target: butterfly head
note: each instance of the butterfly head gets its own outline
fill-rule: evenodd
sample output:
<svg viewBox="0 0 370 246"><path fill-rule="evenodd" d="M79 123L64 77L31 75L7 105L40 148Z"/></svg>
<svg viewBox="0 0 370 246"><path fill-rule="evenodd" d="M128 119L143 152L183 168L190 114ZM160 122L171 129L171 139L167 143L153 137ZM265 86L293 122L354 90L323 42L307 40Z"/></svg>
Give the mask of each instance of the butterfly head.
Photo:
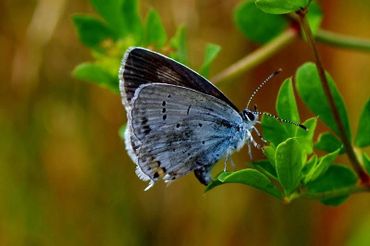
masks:
<svg viewBox="0 0 370 246"><path fill-rule="evenodd" d="M247 108L242 111L242 117L246 123L248 123L252 125L254 125L258 120L259 112L255 111L253 111L249 109L248 110Z"/></svg>

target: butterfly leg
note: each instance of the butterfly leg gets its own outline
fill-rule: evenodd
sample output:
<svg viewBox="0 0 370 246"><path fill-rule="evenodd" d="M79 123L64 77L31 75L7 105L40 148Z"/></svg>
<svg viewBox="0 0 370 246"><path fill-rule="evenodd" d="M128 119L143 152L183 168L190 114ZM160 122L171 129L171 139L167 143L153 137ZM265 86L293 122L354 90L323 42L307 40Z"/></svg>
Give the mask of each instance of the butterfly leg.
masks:
<svg viewBox="0 0 370 246"><path fill-rule="evenodd" d="M247 143L248 147L248 152L251 160L252 158L253 160L251 145L252 143L254 147L258 149L261 149L261 145L258 144L254 139L250 132L248 132L248 136L249 136Z"/></svg>
<svg viewBox="0 0 370 246"><path fill-rule="evenodd" d="M261 148L260 144L257 143L252 136L251 134L250 137L250 142L252 142L253 146L258 149L262 149Z"/></svg>
<svg viewBox="0 0 370 246"><path fill-rule="evenodd" d="M262 136L258 130L255 126L253 126L253 130L255 130L257 134L257 135L264 143L268 143L267 142Z"/></svg>
<svg viewBox="0 0 370 246"><path fill-rule="evenodd" d="M247 146L248 144L248 153L251 160L253 159L251 147L251 145L248 141Z"/></svg>
<svg viewBox="0 0 370 246"><path fill-rule="evenodd" d="M194 170L194 173L196 177L199 181L201 183L204 185L207 185L213 180L210 174L211 166L206 166L199 164L198 165Z"/></svg>

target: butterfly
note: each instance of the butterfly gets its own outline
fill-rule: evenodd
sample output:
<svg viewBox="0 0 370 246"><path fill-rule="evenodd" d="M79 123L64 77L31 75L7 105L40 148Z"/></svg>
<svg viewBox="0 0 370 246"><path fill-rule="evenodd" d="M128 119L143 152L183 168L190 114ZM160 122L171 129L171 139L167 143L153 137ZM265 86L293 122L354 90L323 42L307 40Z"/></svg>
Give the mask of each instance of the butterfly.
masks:
<svg viewBox="0 0 370 246"><path fill-rule="evenodd" d="M256 93L268 80L278 73L277 71L268 77L253 93L248 102L247 108L241 111L218 89L209 81L191 69L165 56L147 49L138 47L132 47L127 50L122 61L119 72L120 90L122 101L127 113L127 125L124 138L127 151L131 159L136 165L136 174L141 180L149 181L148 190L160 179L169 182L192 172L201 183L207 186L212 180L210 172L216 162L225 157L225 164L233 152L239 150L247 143L251 157L251 146L260 147L252 135L254 131L261 137L255 125L259 123L258 118L262 114L274 117L282 121L305 127L297 123L281 119L268 113L248 109L249 104Z"/></svg>

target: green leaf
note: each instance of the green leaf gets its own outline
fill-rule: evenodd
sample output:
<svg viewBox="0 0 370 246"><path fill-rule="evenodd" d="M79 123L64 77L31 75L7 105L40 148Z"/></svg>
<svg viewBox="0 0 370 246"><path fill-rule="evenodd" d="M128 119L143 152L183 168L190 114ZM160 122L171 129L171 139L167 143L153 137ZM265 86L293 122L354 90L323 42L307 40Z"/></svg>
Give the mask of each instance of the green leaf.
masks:
<svg viewBox="0 0 370 246"><path fill-rule="evenodd" d="M252 162L252 165L258 170L270 177L276 179L277 177L276 171L274 167L270 162L269 160L259 160L261 161L256 161Z"/></svg>
<svg viewBox="0 0 370 246"><path fill-rule="evenodd" d="M219 185L229 183L238 183L250 186L263 191L279 199L281 198L281 193L267 177L263 174L257 170L249 168L243 169L235 172L223 174L222 173L218 176L216 180L211 183L205 190L208 191Z"/></svg>
<svg viewBox="0 0 370 246"><path fill-rule="evenodd" d="M302 99L305 104L309 107L309 109L319 116L322 121L337 134L340 135L336 122L330 109L328 101L324 93L318 73L315 64L311 63L306 63L297 70L296 77L296 84L298 93ZM338 91L334 82L330 75L326 74L328 81L330 90L333 96L335 104L338 109L340 117L344 125L345 133L351 140L351 136L348 118L345 107L342 97Z"/></svg>
<svg viewBox="0 0 370 246"><path fill-rule="evenodd" d="M330 166L334 161L338 155L340 150L341 149L337 149L337 150L324 156L320 158L318 162L315 163L317 164L313 166L305 177L304 180L305 183L307 183L315 180L321 176L327 171Z"/></svg>
<svg viewBox="0 0 370 246"><path fill-rule="evenodd" d="M143 28L139 13L138 2L138 0L122 0L123 2L121 10L121 14L123 18L124 23L124 27L127 31L130 34L135 38L138 43L141 40L143 32ZM99 0L104 2L107 0Z"/></svg>
<svg viewBox="0 0 370 246"><path fill-rule="evenodd" d="M112 28L116 31L118 30L122 30L124 29L124 25L122 16L121 12L122 0L91 0L91 3L95 9L105 20L109 25Z"/></svg>
<svg viewBox="0 0 370 246"><path fill-rule="evenodd" d="M286 128L279 121L274 118L263 115L261 122L263 131L263 138L274 144L274 146L277 146L282 142L288 137L288 134Z"/></svg>
<svg viewBox="0 0 370 246"><path fill-rule="evenodd" d="M283 16L267 14L257 8L253 1L254 0L247 0L242 2L234 9L234 21L239 30L249 39L255 42L260 43L264 43L270 40L275 37L280 33L288 26L288 22Z"/></svg>
<svg viewBox="0 0 370 246"><path fill-rule="evenodd" d="M255 0L255 2L258 8L259 8L263 11L270 14L284 14L294 12L299 9L302 8L306 7L309 2L309 0Z"/></svg>
<svg viewBox="0 0 370 246"><path fill-rule="evenodd" d="M275 148L272 146L264 146L263 149L263 154L265 155L272 166L275 167Z"/></svg>
<svg viewBox="0 0 370 246"><path fill-rule="evenodd" d="M100 50L102 41L109 39L115 39L114 33L103 23L94 17L86 15L74 15L72 18L77 31L78 36L81 43L88 47L98 50Z"/></svg>
<svg viewBox="0 0 370 246"><path fill-rule="evenodd" d="M315 35L320 26L322 21L323 15L322 11L320 7L316 1L313 1L310 5L308 9L307 17L308 23L310 27L313 34Z"/></svg>
<svg viewBox="0 0 370 246"><path fill-rule="evenodd" d="M355 144L360 147L365 147L369 145L370 145L370 100L368 100L361 114L359 123L357 131L357 135L355 139Z"/></svg>
<svg viewBox="0 0 370 246"><path fill-rule="evenodd" d="M316 144L315 143L315 148L329 153L334 151L338 149L340 149L339 155L344 153L344 150L342 142L336 137L329 132L325 132L321 134L320 134Z"/></svg>
<svg viewBox="0 0 370 246"><path fill-rule="evenodd" d="M119 129L118 134L123 141L125 138L125 133L127 125L126 123L122 125L121 126Z"/></svg>
<svg viewBox="0 0 370 246"><path fill-rule="evenodd" d="M209 43L206 47L204 56L203 63L200 68L200 74L206 77L208 77L210 67L212 63L220 51L221 49L222 48L218 45Z"/></svg>
<svg viewBox="0 0 370 246"><path fill-rule="evenodd" d="M113 30L122 37L129 35L131 35L136 38L137 41L139 41L141 36L142 30L142 26L140 18L138 12L138 5L137 0L91 0L92 4L98 13L104 18L111 28Z"/></svg>
<svg viewBox="0 0 370 246"><path fill-rule="evenodd" d="M89 81L112 90L113 92L117 93L119 92L118 85L118 80L116 76L114 76L105 70L97 64L87 63L84 63L80 64L74 69L72 73L75 78L82 80Z"/></svg>
<svg viewBox="0 0 370 246"><path fill-rule="evenodd" d="M318 159L317 155L313 154L310 158L305 164L302 170L303 177L306 178L306 176L310 171L310 170L316 166Z"/></svg>
<svg viewBox="0 0 370 246"><path fill-rule="evenodd" d="M332 206L337 206L343 203L349 196L350 195L345 195L347 196L340 196L333 198L325 199L321 199L323 200L319 201L325 205Z"/></svg>
<svg viewBox="0 0 370 246"><path fill-rule="evenodd" d="M155 10L151 9L148 14L147 17L146 22L145 39L144 43L147 45L153 45L157 48L162 48L167 40L167 34L163 25L161 19L159 15Z"/></svg>
<svg viewBox="0 0 370 246"><path fill-rule="evenodd" d="M285 191L285 194L288 195L292 193L298 186L300 182L302 168L304 163L306 159L306 156L299 143L296 139L291 138L277 146L276 151L275 159L276 165L276 171L280 182Z"/></svg>
<svg viewBox="0 0 370 246"><path fill-rule="evenodd" d="M311 117L313 118L307 119L304 123L303 121L303 125L307 127L307 131L297 127L296 135L295 135L297 140L298 140L302 147L305 151L307 155L311 154L313 151L313 138L317 123L317 118L315 117Z"/></svg>
<svg viewBox="0 0 370 246"><path fill-rule="evenodd" d="M292 79L288 77L282 84L279 91L276 102L276 110L279 116L284 119L288 119L295 122L300 122L300 119L296 102L293 90ZM290 136L293 137L298 129L299 128L295 126L290 124L283 124Z"/></svg>
<svg viewBox="0 0 370 246"><path fill-rule="evenodd" d="M186 30L184 26L181 26L177 28L175 35L171 38L170 42L171 46L175 51L170 54L170 57L183 64L188 64L187 50L186 43Z"/></svg>
<svg viewBox="0 0 370 246"><path fill-rule="evenodd" d="M344 190L346 188L350 188L356 185L357 181L357 177L351 169L342 165L331 165L325 174L320 177L314 181L307 184L306 186L308 195L316 196L321 194L323 195L340 190ZM327 205L331 205L336 206L343 202L349 195L349 193L344 195L342 194L336 197L324 198L320 201Z"/></svg>
<svg viewBox="0 0 370 246"><path fill-rule="evenodd" d="M363 153L363 158L364 166L368 174L370 174L370 157L365 153Z"/></svg>
<svg viewBox="0 0 370 246"><path fill-rule="evenodd" d="M308 130L306 131L294 125L286 123L281 123L277 120L271 117L263 116L262 121L263 134L264 138L270 141L276 146L287 139L293 137L298 137L300 142L304 145L307 153L308 154L312 152L312 139L316 125L316 118L312 118L308 120L304 123ZM295 98L292 84L292 80L289 78L284 81L281 86L277 97L276 104L276 110L281 118L294 121L295 122L300 122L300 119Z"/></svg>

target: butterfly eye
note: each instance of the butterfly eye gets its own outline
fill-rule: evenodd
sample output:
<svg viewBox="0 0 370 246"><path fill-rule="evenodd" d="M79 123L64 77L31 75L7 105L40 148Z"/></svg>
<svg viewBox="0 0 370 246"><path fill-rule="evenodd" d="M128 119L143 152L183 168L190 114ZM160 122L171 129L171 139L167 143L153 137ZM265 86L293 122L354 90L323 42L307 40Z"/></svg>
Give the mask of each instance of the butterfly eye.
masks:
<svg viewBox="0 0 370 246"><path fill-rule="evenodd" d="M252 112L248 111L244 111L244 115L246 118L247 119L251 121L254 121L255 120L255 116Z"/></svg>
<svg viewBox="0 0 370 246"><path fill-rule="evenodd" d="M255 117L253 113L249 112L247 114L248 118L252 121L254 121Z"/></svg>

